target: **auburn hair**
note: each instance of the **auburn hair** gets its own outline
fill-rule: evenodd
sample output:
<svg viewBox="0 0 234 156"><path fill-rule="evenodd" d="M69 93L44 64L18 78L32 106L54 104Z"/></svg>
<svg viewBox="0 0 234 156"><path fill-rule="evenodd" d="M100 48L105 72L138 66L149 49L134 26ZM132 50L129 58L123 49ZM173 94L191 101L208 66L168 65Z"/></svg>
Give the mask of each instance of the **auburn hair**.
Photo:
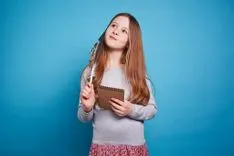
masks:
<svg viewBox="0 0 234 156"><path fill-rule="evenodd" d="M147 85L146 78L146 69L143 48L141 30L140 26L138 22L135 17L128 13L119 13L112 18L106 29L103 33L99 39L99 44L94 60L96 64L95 73L95 77L93 82L95 91L97 91L98 86L100 86L102 80L106 65L107 65L108 55L107 46L105 42L105 34L107 29L116 17L121 16L127 17L130 21L129 26L129 40L122 54L121 58L120 63L124 65L124 69L125 75L130 84L131 88L130 96L128 97L128 101L132 102L130 103L135 103L143 105L147 105L148 101L149 101L150 95L149 89Z"/></svg>

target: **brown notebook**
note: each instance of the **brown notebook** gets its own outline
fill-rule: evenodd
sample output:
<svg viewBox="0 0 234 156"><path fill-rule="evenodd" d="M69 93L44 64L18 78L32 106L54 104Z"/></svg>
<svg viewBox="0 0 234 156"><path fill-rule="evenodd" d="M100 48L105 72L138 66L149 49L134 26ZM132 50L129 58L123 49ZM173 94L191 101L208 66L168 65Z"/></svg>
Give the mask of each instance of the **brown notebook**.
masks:
<svg viewBox="0 0 234 156"><path fill-rule="evenodd" d="M98 89L98 101L100 108L106 109L110 109L110 105L109 101L111 98L115 98L120 100L123 101L124 101L124 89L115 88L103 86L100 86Z"/></svg>

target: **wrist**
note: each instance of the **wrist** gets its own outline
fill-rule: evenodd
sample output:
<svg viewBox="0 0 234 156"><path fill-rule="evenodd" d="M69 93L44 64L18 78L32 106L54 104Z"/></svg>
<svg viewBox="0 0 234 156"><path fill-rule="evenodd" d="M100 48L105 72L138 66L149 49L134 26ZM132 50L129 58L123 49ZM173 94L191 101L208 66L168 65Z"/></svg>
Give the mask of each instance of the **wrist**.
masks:
<svg viewBox="0 0 234 156"><path fill-rule="evenodd" d="M92 111L92 107L87 107L83 105L83 107L82 107L85 113L88 113Z"/></svg>
<svg viewBox="0 0 234 156"><path fill-rule="evenodd" d="M134 104L130 103L129 108L128 116L129 115L131 115L134 109Z"/></svg>

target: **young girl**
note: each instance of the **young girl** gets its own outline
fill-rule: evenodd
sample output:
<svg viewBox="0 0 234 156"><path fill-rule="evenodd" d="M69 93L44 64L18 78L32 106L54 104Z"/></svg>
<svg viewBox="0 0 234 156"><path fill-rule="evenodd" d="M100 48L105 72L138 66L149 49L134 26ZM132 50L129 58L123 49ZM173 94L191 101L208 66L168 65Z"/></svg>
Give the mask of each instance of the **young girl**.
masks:
<svg viewBox="0 0 234 156"><path fill-rule="evenodd" d="M99 40L100 42L94 59L96 68L95 69L95 77L92 84L88 80L90 77L91 69L88 65L83 72L81 79L81 84L80 101L78 111L78 118L83 122L93 121L93 134L92 143L89 154L91 156L110 156L114 155L123 156L147 156L148 152L144 135L144 121L152 118L156 114L157 109L151 88L150 82L147 77L143 51L141 32L139 24L133 16L127 13L120 13L113 18ZM102 86L124 89L124 102L118 99L112 98L109 102L111 109L107 110L100 107L97 98L97 87Z"/></svg>

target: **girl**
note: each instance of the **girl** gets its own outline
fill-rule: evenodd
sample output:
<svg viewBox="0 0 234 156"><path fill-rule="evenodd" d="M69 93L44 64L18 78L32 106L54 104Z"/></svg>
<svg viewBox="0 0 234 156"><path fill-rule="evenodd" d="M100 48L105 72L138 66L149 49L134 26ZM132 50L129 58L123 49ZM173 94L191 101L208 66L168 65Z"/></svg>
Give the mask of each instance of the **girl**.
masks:
<svg viewBox="0 0 234 156"><path fill-rule="evenodd" d="M119 13L112 19L107 28L99 40L100 42L94 59L96 68L95 69L95 78L93 79L93 83L88 83L87 79L90 77L91 69L88 65L83 72L81 79L81 84L80 101L78 111L78 118L83 122L93 121L93 134L92 143L89 154L91 156L110 156L114 155L123 156L147 156L148 152L144 135L144 121L152 118L155 114L157 110L150 83L146 76L146 70L144 58L140 26L136 19L130 13ZM124 101L113 98L109 101L111 108L110 110L103 109L99 106L97 98L97 88L101 85L116 88L124 89Z"/></svg>

